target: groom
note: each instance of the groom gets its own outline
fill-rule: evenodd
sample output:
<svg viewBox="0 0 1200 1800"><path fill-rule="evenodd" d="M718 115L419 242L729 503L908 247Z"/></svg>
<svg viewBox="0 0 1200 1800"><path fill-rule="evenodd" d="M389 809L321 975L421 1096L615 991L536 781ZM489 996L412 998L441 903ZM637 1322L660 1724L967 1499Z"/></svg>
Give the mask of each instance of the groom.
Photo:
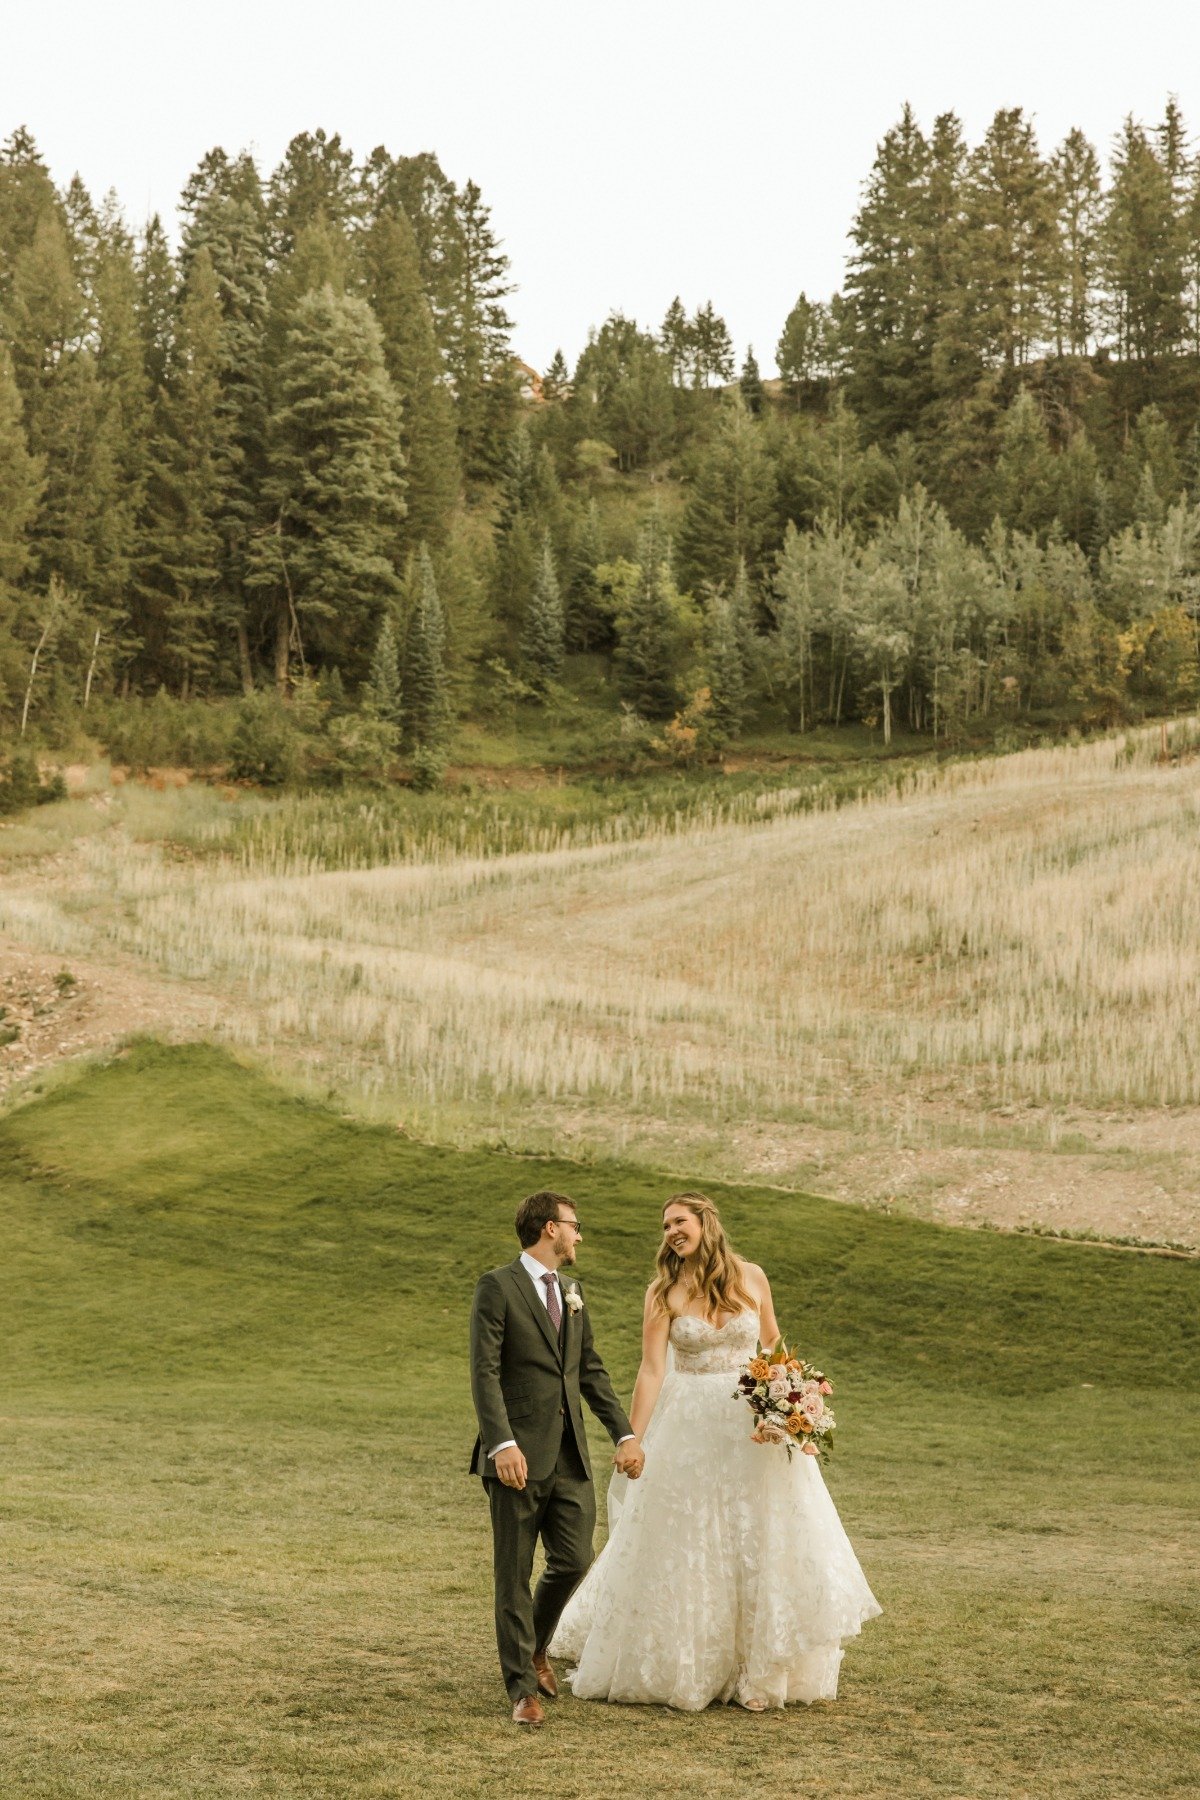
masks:
<svg viewBox="0 0 1200 1800"><path fill-rule="evenodd" d="M539 1696L555 1699L558 1686L545 1652L565 1604L592 1561L595 1502L580 1396L606 1427L617 1446L615 1467L636 1480L645 1458L593 1344L589 1317L577 1282L563 1280L560 1271L573 1267L582 1230L573 1201L560 1194L541 1190L522 1201L514 1221L522 1250L517 1261L484 1274L477 1284L470 1321L471 1384L479 1428L470 1470L483 1478L490 1505L494 1547L495 1622L501 1664L516 1723L537 1728L545 1719ZM540 1535L546 1554L546 1568L531 1598L530 1585L535 1546Z"/></svg>

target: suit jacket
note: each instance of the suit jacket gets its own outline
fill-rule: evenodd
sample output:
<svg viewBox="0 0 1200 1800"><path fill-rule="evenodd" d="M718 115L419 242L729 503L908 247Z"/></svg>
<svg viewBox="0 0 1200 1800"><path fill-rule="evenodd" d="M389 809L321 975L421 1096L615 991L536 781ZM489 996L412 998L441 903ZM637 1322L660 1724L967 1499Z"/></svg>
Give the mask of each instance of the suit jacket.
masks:
<svg viewBox="0 0 1200 1800"><path fill-rule="evenodd" d="M554 1472L565 1431L571 1433L589 1479L591 1472L581 1402L584 1398L615 1442L631 1430L593 1343L587 1305L574 1312L565 1302L567 1291L580 1288L576 1278L559 1271L564 1297L562 1333L556 1334L548 1314L519 1259L483 1275L477 1283L470 1320L470 1359L472 1394L480 1429L470 1463L471 1472L484 1477L495 1473L487 1451L509 1439L515 1440L527 1459L529 1480L542 1480Z"/></svg>

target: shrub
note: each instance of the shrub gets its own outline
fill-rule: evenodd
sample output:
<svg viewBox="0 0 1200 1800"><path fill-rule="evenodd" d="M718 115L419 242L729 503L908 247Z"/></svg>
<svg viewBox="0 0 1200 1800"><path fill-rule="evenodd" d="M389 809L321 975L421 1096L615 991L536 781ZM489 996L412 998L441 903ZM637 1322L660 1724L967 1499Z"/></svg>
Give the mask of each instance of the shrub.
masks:
<svg viewBox="0 0 1200 1800"><path fill-rule="evenodd" d="M369 711L358 713L345 713L329 717L321 742L320 775L331 783L340 784L350 781L377 783L386 779L389 765L396 753L398 734L396 727L387 720Z"/></svg>
<svg viewBox="0 0 1200 1800"><path fill-rule="evenodd" d="M281 700L273 694L254 694L240 702L238 720L231 745L230 772L233 777L269 786L282 785L302 774L304 766L304 740Z"/></svg>
<svg viewBox="0 0 1200 1800"><path fill-rule="evenodd" d="M40 774L36 758L31 751L17 751L0 768L0 814L15 812L36 805L66 798L66 787L64 777L56 771L45 777Z"/></svg>
<svg viewBox="0 0 1200 1800"><path fill-rule="evenodd" d="M412 787L419 792L429 792L441 787L445 779L447 761L444 751L434 746L422 746L415 751L412 757Z"/></svg>
<svg viewBox="0 0 1200 1800"><path fill-rule="evenodd" d="M230 699L216 701L200 699L181 701L161 690L148 700L140 697L109 701L98 716L98 736L111 759L138 769L171 764L205 767L227 763L232 755L232 745L239 724L241 702Z"/></svg>

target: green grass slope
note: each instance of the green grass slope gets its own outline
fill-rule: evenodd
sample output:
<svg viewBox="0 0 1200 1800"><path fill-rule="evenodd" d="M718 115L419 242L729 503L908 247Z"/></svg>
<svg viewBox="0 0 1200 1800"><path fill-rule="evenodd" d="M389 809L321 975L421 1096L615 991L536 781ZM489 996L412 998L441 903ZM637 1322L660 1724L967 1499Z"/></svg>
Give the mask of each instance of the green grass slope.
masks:
<svg viewBox="0 0 1200 1800"><path fill-rule="evenodd" d="M829 1481L885 1613L848 1652L837 1705L764 1718L718 1709L698 1718L561 1701L533 1751L507 1722L491 1637L488 1534L481 1493L464 1472L472 1431L465 1361L466 1312L476 1271L514 1253L510 1216L521 1193L551 1183L574 1195L587 1226L581 1265L601 1347L626 1393L636 1364L640 1299L669 1182L649 1172L436 1151L290 1098L217 1051L141 1045L0 1119L3 1342L0 1792L19 1796L667 1794L690 1784L707 1794L1135 1796L1192 1793L1199 1773L1188 1747L1188 1518L1197 1448L1197 1265L1033 1240L948 1231L780 1193L725 1189L719 1197L737 1242L770 1270L785 1327L840 1377L841 1450Z"/></svg>

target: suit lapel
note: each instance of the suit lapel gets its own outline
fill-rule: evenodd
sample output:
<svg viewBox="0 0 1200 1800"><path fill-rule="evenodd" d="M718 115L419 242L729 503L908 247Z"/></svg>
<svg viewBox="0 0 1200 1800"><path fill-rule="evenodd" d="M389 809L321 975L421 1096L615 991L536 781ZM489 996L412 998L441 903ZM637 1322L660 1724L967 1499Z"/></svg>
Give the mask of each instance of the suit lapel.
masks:
<svg viewBox="0 0 1200 1800"><path fill-rule="evenodd" d="M563 1346L551 1323L548 1311L534 1291L531 1279L518 1258L510 1267L515 1286L523 1297L534 1318L560 1362L563 1358Z"/></svg>

